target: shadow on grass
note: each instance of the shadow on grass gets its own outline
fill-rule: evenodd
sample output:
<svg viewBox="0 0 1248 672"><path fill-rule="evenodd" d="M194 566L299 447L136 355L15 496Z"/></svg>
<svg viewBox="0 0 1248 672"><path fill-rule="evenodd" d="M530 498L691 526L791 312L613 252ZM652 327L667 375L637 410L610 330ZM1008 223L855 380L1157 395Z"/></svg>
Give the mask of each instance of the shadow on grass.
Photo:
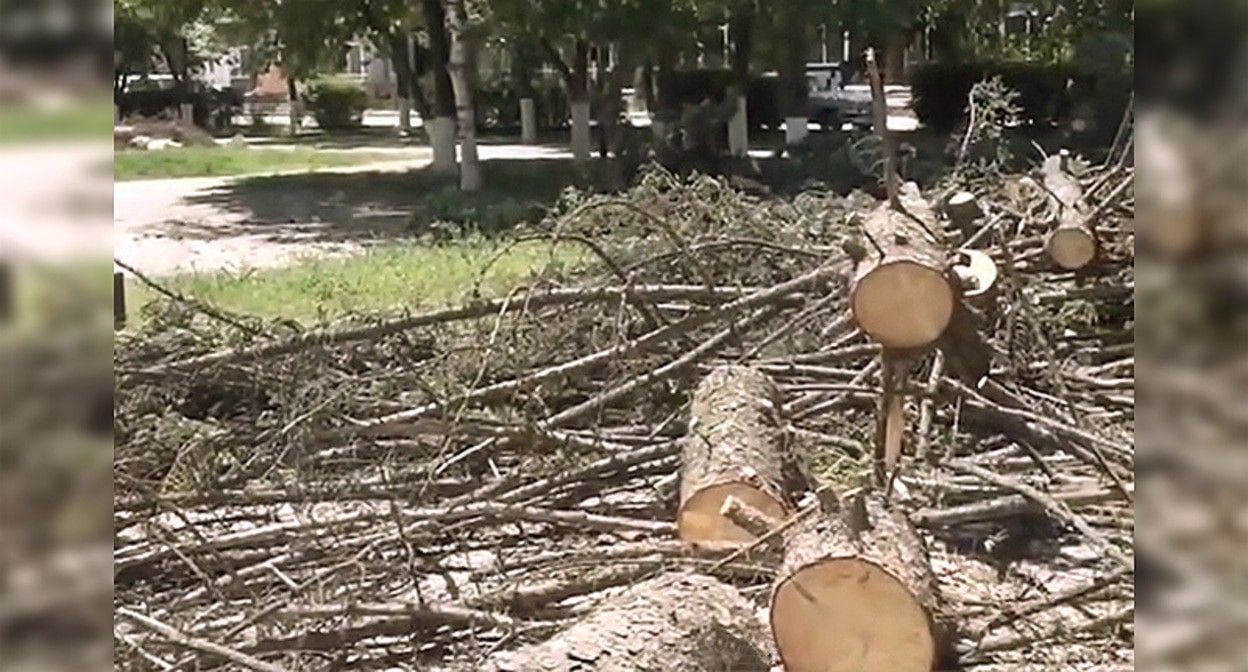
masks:
<svg viewBox="0 0 1248 672"><path fill-rule="evenodd" d="M226 236L259 235L271 241L309 243L380 242L410 238L431 231L433 223L452 223L490 235L521 223L539 220L568 185L586 186L589 180L570 159L497 159L483 162L484 188L471 194L458 191L456 177L438 174L427 167L401 172L316 173L249 178L230 182L187 198L191 204L209 205L239 216L242 223L228 227L201 226L191 222L176 223L178 237L208 240Z"/></svg>

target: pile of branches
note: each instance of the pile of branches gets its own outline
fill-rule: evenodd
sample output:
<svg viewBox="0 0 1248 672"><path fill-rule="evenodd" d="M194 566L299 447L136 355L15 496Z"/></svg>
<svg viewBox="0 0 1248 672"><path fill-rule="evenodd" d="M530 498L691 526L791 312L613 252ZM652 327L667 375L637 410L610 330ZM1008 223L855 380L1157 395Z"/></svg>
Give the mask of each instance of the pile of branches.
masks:
<svg viewBox="0 0 1248 672"><path fill-rule="evenodd" d="M593 262L583 274L553 266L501 298L481 299L471 287L462 305L423 313L354 320L309 331L176 304L116 350L115 640L120 669L478 669L507 650L549 638L617 589L672 568L716 576L763 605L778 567L755 556L710 557L692 551L674 538L679 462L693 388L718 364L748 364L778 384L784 430L814 480L837 492L862 487L872 472L881 354L848 317L850 215L877 205L870 196L806 192L790 200L752 197L713 177L681 179L655 169L620 196L568 193L543 225L521 235L583 244ZM1018 664L1128 666L1132 655L1133 350L1131 220L1130 170L1116 163L1080 172L1089 206L1100 213L1098 260L1085 270L1063 271L1044 256L1043 238L1056 216L1048 193L1010 178L977 193L986 215L962 242L990 254L1000 270L996 309L987 312L982 332L994 352L989 388L959 381L938 351L922 356L906 392L907 446L891 498L922 529L939 583L959 624L958 664L974 670Z"/></svg>

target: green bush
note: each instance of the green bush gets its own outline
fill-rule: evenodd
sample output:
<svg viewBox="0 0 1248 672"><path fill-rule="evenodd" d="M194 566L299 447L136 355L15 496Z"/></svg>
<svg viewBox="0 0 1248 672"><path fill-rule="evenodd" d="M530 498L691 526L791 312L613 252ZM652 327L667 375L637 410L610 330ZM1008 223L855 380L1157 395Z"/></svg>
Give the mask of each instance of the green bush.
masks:
<svg viewBox="0 0 1248 672"><path fill-rule="evenodd" d="M968 94L977 82L999 77L1006 87L1018 93L1019 121L1026 125L1050 125L1056 123L1066 111L1070 103L1067 87L1077 74L1075 69L1069 65L1036 63L959 63L955 64L933 63L916 70L912 77L913 105L919 120L930 128L949 133L966 119L968 111Z"/></svg>
<svg viewBox="0 0 1248 672"><path fill-rule="evenodd" d="M368 95L361 86L349 80L333 79L311 81L303 95L309 110L322 130L330 130L354 129L362 125L363 114L368 105Z"/></svg>

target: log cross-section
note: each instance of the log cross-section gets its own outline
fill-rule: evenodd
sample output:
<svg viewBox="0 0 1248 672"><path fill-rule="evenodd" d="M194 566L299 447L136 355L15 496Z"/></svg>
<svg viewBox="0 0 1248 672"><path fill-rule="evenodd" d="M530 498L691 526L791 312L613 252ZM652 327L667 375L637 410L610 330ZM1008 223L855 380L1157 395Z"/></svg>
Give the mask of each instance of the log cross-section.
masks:
<svg viewBox="0 0 1248 672"><path fill-rule="evenodd" d="M709 547L753 542L755 535L733 523L722 511L726 498L733 497L764 515L780 521L786 517L788 508L782 494L783 462L783 437L779 414L778 390L769 377L756 369L740 366L725 366L713 370L699 385L693 395L689 432L682 442L681 497L677 520L679 535L684 541Z"/></svg>
<svg viewBox="0 0 1248 672"><path fill-rule="evenodd" d="M668 574L638 584L592 610L586 617L545 642L497 656L483 667L488 672L572 671L597 672L631 672L643 670L731 670L735 672L767 672L770 666L765 631L757 619L750 603L734 588L704 575Z"/></svg>
<svg viewBox="0 0 1248 672"><path fill-rule="evenodd" d="M1057 224L1047 237L1045 244L1050 258L1062 268L1073 270L1082 268L1091 262L1096 255L1097 243L1082 203L1083 197L1082 188L1076 178L1071 174L1069 153L1064 150L1061 154L1048 157L1042 167L1044 183L1050 195L1050 201L1057 214Z"/></svg>
<svg viewBox="0 0 1248 672"><path fill-rule="evenodd" d="M939 600L935 580L922 542L904 514L887 509L877 499L843 502L836 514L817 513L804 520L788 537L782 570L772 595L770 619L775 644L787 672L930 672L948 647L939 627Z"/></svg>
<svg viewBox="0 0 1248 672"><path fill-rule="evenodd" d="M907 349L928 346L943 333L953 313L956 291L949 277L944 242L936 239L937 223L931 207L921 196L917 185L909 181L900 188L901 211L883 203L862 220L863 233L867 240L866 253L857 266L850 299L852 313L859 327L874 340L886 348Z"/></svg>

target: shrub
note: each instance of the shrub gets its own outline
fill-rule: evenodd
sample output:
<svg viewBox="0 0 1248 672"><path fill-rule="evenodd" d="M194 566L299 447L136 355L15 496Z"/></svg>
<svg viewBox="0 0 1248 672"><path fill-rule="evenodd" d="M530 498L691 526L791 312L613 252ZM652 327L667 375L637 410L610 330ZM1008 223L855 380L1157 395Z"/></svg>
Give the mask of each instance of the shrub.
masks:
<svg viewBox="0 0 1248 672"><path fill-rule="evenodd" d="M1066 113L1070 103L1067 88L1078 72L1071 66L1062 64L1024 63L984 63L930 64L917 69L912 77L913 107L920 121L931 128L944 132L951 132L966 118L969 92L977 82L999 77L1004 85L1018 94L1019 122L1028 125L1053 125Z"/></svg>
<svg viewBox="0 0 1248 672"><path fill-rule="evenodd" d="M362 125L363 114L367 108L369 100L367 93L359 84L348 80L332 79L311 81L303 95L309 110L322 130L337 130L357 128Z"/></svg>

